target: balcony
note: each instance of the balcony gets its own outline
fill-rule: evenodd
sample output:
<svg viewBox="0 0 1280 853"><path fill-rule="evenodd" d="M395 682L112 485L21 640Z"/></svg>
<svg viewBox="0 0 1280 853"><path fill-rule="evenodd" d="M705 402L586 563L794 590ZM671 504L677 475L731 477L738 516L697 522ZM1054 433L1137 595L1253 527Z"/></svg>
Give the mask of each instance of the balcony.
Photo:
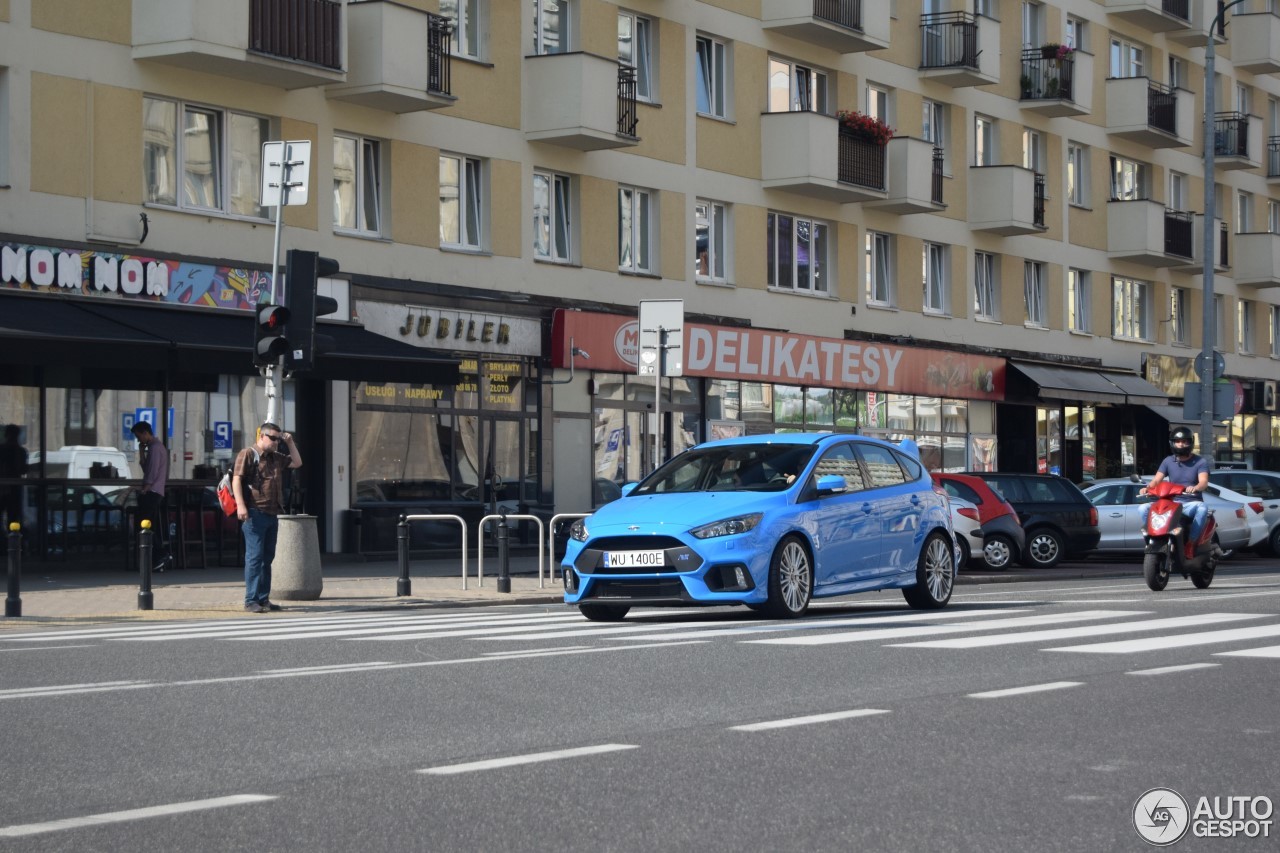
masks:
<svg viewBox="0 0 1280 853"><path fill-rule="evenodd" d="M1204 47L1209 33L1209 28L1218 13L1220 5L1219 0L1190 0L1189 7L1191 24L1189 28L1177 28L1166 32L1166 37L1169 41L1192 47ZM1214 35L1215 44L1224 44L1226 40L1221 23ZM1233 15L1232 20L1239 16Z"/></svg>
<svg viewBox="0 0 1280 853"><path fill-rule="evenodd" d="M846 203L886 199L885 146L855 138L843 130L836 118L812 112L765 113L761 118L762 156L762 186L767 189L779 189L817 198Z"/></svg>
<svg viewBox="0 0 1280 853"><path fill-rule="evenodd" d="M351 0L348 4L348 49L349 67L346 83L326 87L328 97L348 101L388 112L403 113L442 108L454 104L457 100L451 93L451 24L446 18L386 0Z"/></svg>
<svg viewBox="0 0 1280 853"><path fill-rule="evenodd" d="M526 56L524 60L523 91L523 129L526 140L554 144L585 151L631 146L638 144L634 70L614 59L581 52Z"/></svg>
<svg viewBox="0 0 1280 853"><path fill-rule="evenodd" d="M999 82L1000 42L1000 23L992 19L963 12L928 13L921 16L921 77L955 87L982 86Z"/></svg>
<svg viewBox="0 0 1280 853"><path fill-rule="evenodd" d="M1013 235L1042 233L1045 229L1045 180L1043 175L1020 166L1003 165L999 166L969 166L968 222L971 229L1008 236Z"/></svg>
<svg viewBox="0 0 1280 853"><path fill-rule="evenodd" d="M1108 254L1112 260L1126 260L1157 268L1186 267L1194 260L1194 225L1192 213L1168 209L1161 203L1147 199L1109 201L1107 208Z"/></svg>
<svg viewBox="0 0 1280 853"><path fill-rule="evenodd" d="M764 29L842 53L853 53L888 48L890 41L890 26L889 5L881 0L764 0L761 11Z"/></svg>
<svg viewBox="0 0 1280 853"><path fill-rule="evenodd" d="M908 137L893 137L886 146L887 166L887 196L884 200L868 202L866 207L901 215L945 210L943 199L943 151L925 140Z"/></svg>
<svg viewBox="0 0 1280 853"><path fill-rule="evenodd" d="M1022 108L1053 117L1083 115L1091 112L1091 98L1093 82L1093 56L1076 50L1069 55L1058 58L1052 48L1031 48L1023 51L1020 84L1020 96Z"/></svg>
<svg viewBox="0 0 1280 853"><path fill-rule="evenodd" d="M1258 74L1271 74L1280 73L1280 17L1273 13L1242 13L1231 16L1231 57L1236 69Z"/></svg>
<svg viewBox="0 0 1280 853"><path fill-rule="evenodd" d="M1204 214L1192 214L1191 239L1192 256L1190 262L1176 265L1172 268L1194 274L1203 273ZM1229 231L1224 220L1215 219L1213 232L1214 268L1216 272L1226 272L1229 268Z"/></svg>
<svg viewBox="0 0 1280 853"><path fill-rule="evenodd" d="M344 82L343 32L343 4L337 0L222 0L216 3L205 0L132 0L132 58L289 89Z"/></svg>
<svg viewBox="0 0 1280 853"><path fill-rule="evenodd" d="M1192 0L1107 0L1104 4L1109 13L1156 33L1166 33L1179 30L1189 30L1192 25Z"/></svg>
<svg viewBox="0 0 1280 853"><path fill-rule="evenodd" d="M1244 233L1235 235L1234 280L1238 287L1264 287L1269 288L1280 287L1280 234L1272 233Z"/></svg>
<svg viewBox="0 0 1280 853"><path fill-rule="evenodd" d="M1107 112L1107 131L1112 135L1140 143L1153 148L1189 147L1193 137L1193 94L1189 91L1167 87L1143 77L1124 78L1111 78L1106 81Z"/></svg>
<svg viewBox="0 0 1280 853"><path fill-rule="evenodd" d="M1262 124L1261 119L1235 112L1215 113L1214 125L1215 129L1215 149L1214 162L1215 168L1227 170L1254 169L1261 167L1262 137Z"/></svg>

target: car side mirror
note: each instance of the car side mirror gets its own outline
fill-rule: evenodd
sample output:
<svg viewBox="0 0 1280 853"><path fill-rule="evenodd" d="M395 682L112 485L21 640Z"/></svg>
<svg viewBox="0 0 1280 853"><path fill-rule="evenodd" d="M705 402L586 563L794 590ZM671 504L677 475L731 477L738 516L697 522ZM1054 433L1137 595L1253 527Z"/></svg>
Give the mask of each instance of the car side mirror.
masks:
<svg viewBox="0 0 1280 853"><path fill-rule="evenodd" d="M630 482L621 486L620 491L623 497L627 496L634 491L638 484L637 482Z"/></svg>
<svg viewBox="0 0 1280 853"><path fill-rule="evenodd" d="M816 491L818 496L823 496L833 494L841 494L848 491L847 483L842 476L831 474L833 475L824 475L819 477L816 484Z"/></svg>

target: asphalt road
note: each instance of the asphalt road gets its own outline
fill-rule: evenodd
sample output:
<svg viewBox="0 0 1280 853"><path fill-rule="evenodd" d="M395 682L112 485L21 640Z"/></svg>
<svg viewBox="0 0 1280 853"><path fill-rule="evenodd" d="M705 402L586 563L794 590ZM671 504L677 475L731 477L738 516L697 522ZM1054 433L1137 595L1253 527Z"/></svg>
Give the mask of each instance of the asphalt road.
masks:
<svg viewBox="0 0 1280 853"><path fill-rule="evenodd" d="M622 626L596 625L561 607L537 606L347 614L57 628L0 634L0 779L0 850L618 850L1114 851L1148 849L1132 823L1135 802L1149 789L1168 786L1186 798L1264 795L1280 802L1280 570L1275 559L1251 557L1228 564L1207 592L1176 578L1162 594L1148 592L1134 563L1133 578L961 587L949 608L933 615L909 611L896 591L824 602L799 622L772 622L743 609L635 611ZM1276 850L1275 826L1267 839L1182 838L1174 850Z"/></svg>

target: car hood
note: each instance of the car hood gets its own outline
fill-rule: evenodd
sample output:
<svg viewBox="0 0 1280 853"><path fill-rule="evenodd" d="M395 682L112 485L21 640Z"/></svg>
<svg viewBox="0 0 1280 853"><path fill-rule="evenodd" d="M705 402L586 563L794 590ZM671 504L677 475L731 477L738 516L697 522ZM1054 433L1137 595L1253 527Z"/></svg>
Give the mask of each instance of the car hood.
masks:
<svg viewBox="0 0 1280 853"><path fill-rule="evenodd" d="M753 512L761 512L787 504L787 493L772 494L721 492L688 493L643 495L623 497L603 506L585 520L592 537L608 534L651 532L675 533L724 519ZM640 530L631 530L631 526L639 526Z"/></svg>

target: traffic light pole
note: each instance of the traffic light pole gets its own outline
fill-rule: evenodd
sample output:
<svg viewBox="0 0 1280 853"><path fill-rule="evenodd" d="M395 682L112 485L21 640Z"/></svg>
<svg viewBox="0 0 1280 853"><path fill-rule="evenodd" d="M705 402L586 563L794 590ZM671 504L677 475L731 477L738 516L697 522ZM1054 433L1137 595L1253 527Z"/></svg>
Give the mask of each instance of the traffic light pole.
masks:
<svg viewBox="0 0 1280 853"><path fill-rule="evenodd" d="M277 304L277 285L278 279L283 207L288 205L288 195L291 187L299 184L290 180L292 168L301 165L309 169L309 165L305 159L290 159L287 153L289 148L285 146L281 148L283 155L281 159L281 179L279 187L280 196L276 205L269 300L270 304ZM276 372L283 381L285 356L281 354L276 365L270 365L264 368L265 390L267 401L266 421L278 424L278 396L275 379Z"/></svg>

